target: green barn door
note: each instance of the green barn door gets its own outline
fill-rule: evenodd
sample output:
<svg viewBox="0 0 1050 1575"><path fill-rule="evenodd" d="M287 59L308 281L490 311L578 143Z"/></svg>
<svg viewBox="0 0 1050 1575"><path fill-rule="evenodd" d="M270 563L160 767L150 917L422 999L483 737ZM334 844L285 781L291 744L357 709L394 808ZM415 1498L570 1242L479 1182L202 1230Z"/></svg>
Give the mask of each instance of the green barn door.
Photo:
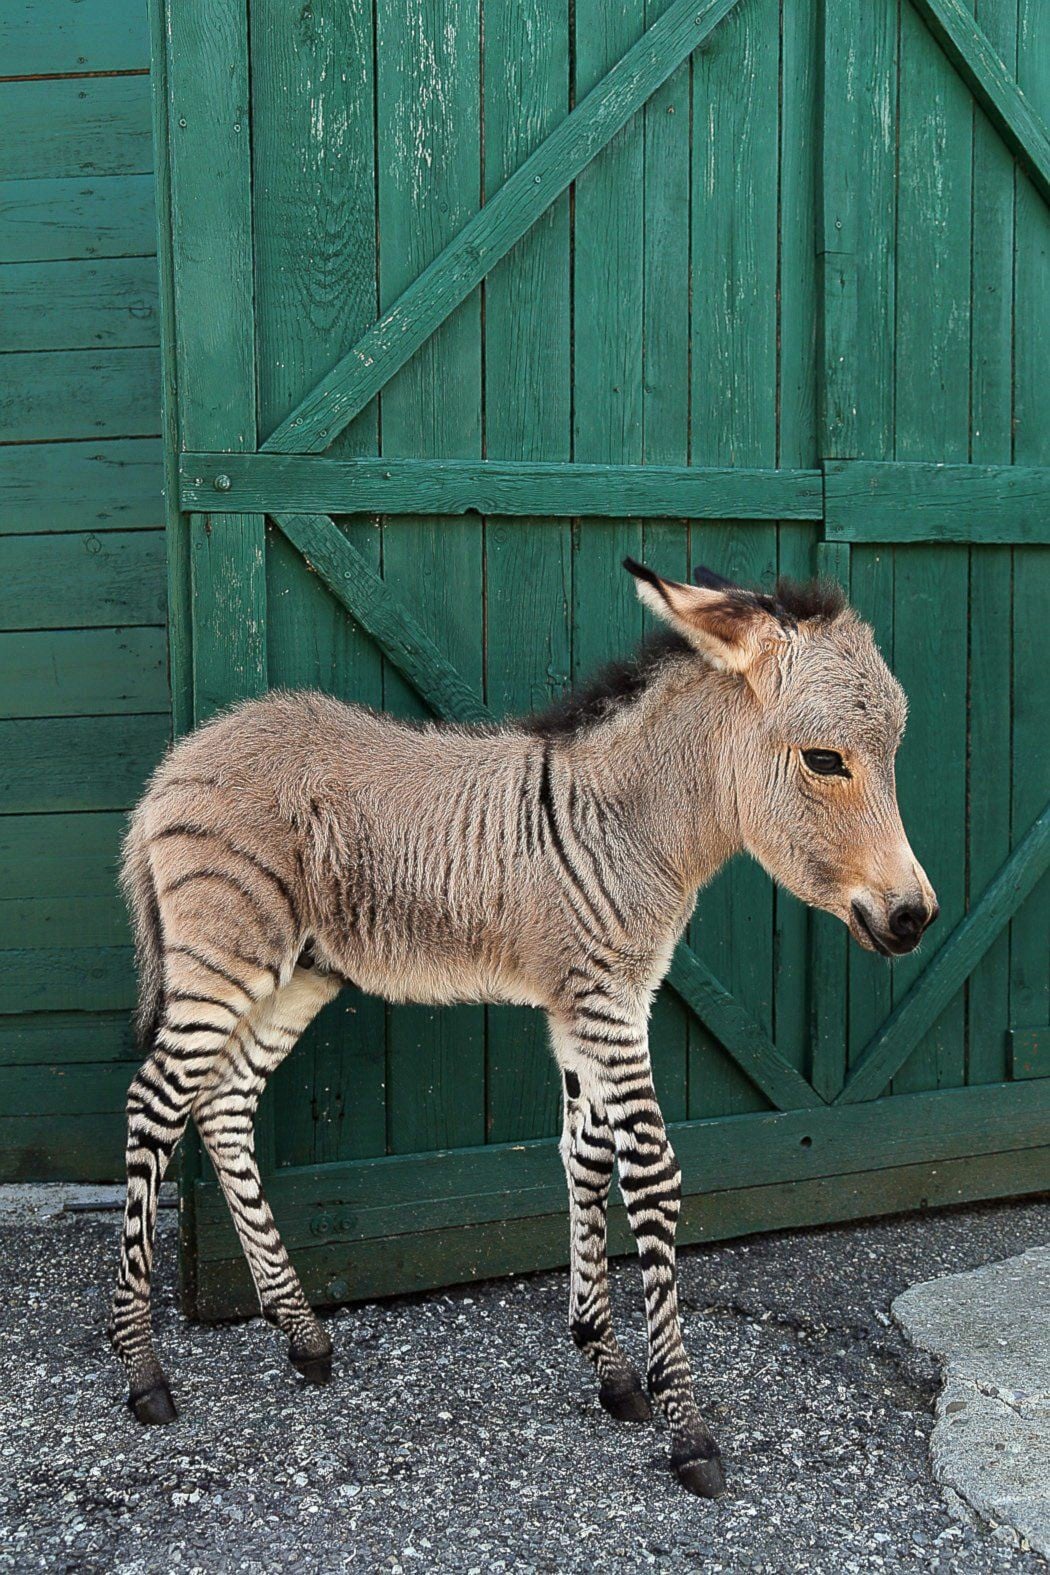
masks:
<svg viewBox="0 0 1050 1575"><path fill-rule="evenodd" d="M1032 195L929 36L889 0L820 26L818 0L693 0L692 4L452 0L314 2L211 0L158 0L153 24L167 298L173 683L182 728L267 685L311 686L403 714L476 721L540 705L643 633L624 553L681 578L700 561L752 583L820 569L843 578L877 625L913 695L914 739L901 777L918 847L949 899L942 949L926 975L878 973L848 951L842 927L808 913L742 859L705 891L653 1015L655 1075L685 1174L684 1240L1048 1184L1050 1082L1029 1076L1045 1039L1035 880L1047 863L1046 774L1027 701L1012 698L1045 559L1045 514L1049 474L1032 453L1013 508L1007 452L975 452L930 409L932 381L993 379L985 358L922 372L920 351L960 308L932 292L925 322L891 310L906 247L943 245L964 274L968 316L1011 225L995 206L994 175L1019 206ZM278 1222L313 1300L334 1301L564 1261L567 1233L558 1149L559 1089L538 1015L506 1009L390 1007L348 989L320 1018L274 1080L260 1111L258 1144ZM253 1295L217 1187L192 1152L181 1174L186 1305L204 1317L252 1307ZM968 159L987 160L983 247L969 213L957 237L921 193L897 200L891 156L897 124L921 171L931 110L950 94ZM864 26L873 71L896 92L898 52L922 49L871 147L849 72L849 28ZM1030 252L1011 274L1003 327L1035 281L1045 211L1025 209ZM970 751L1014 758L1007 813ZM943 595L944 625L930 628L929 599ZM962 473L916 466L958 459ZM992 498L990 529L974 496Z"/></svg>

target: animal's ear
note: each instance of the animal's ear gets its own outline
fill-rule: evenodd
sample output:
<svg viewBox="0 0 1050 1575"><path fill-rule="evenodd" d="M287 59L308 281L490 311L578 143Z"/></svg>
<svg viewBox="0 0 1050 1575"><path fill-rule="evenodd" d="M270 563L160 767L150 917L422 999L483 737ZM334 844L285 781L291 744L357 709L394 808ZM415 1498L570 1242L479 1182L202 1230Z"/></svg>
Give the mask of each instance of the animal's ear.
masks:
<svg viewBox="0 0 1050 1575"><path fill-rule="evenodd" d="M693 580L695 585L703 589L724 591L737 588L725 577L708 567L701 565L693 570Z"/></svg>
<svg viewBox="0 0 1050 1575"><path fill-rule="evenodd" d="M718 586L691 585L663 579L652 570L629 558L624 560L624 566L635 579L639 599L656 615L671 625L716 667L729 672L745 674L758 657L763 640L782 636L783 632L766 604L752 593L732 586L717 576Z"/></svg>

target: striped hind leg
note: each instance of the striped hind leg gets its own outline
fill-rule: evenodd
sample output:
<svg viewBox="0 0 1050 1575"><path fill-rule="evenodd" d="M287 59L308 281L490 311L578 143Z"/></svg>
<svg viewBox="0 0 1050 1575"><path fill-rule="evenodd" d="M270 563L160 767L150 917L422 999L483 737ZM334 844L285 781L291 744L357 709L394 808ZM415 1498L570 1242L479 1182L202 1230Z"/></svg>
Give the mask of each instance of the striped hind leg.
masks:
<svg viewBox="0 0 1050 1575"><path fill-rule="evenodd" d="M315 1015L340 991L340 980L300 966L280 990L255 1007L243 1018L226 1046L220 1066L195 1101L193 1115L227 1201L255 1285L263 1315L289 1336L289 1358L308 1382L326 1383L331 1373L332 1343L310 1308L282 1242L264 1195L254 1151L254 1115L267 1080L284 1060Z"/></svg>
<svg viewBox="0 0 1050 1575"><path fill-rule="evenodd" d="M613 1136L604 1114L581 1097L580 1082L573 1071L564 1072L564 1120L561 1150L568 1185L570 1217L570 1330L574 1344L592 1363L599 1379L599 1399L603 1407L618 1420L643 1421L650 1419L650 1406L637 1373L623 1353L613 1333L609 1289L607 1247L607 1205L615 1158Z"/></svg>
<svg viewBox="0 0 1050 1575"><path fill-rule="evenodd" d="M167 1167L187 1124L195 1098L205 1084L232 1031L251 999L246 990L200 966L179 970L179 987L172 989L164 1005L152 1052L132 1080L127 1099L127 1192L117 1281L109 1329L110 1338L129 1375L129 1404L140 1421L156 1424L174 1420L176 1414L167 1381L153 1348L151 1332L151 1279L158 1193Z"/></svg>

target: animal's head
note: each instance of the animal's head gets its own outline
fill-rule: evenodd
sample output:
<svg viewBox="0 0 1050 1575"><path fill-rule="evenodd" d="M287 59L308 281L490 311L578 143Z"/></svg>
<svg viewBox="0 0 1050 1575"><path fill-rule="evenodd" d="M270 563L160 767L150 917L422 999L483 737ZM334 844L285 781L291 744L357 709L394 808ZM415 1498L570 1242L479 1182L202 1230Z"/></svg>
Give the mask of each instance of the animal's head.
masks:
<svg viewBox="0 0 1050 1575"><path fill-rule="evenodd" d="M894 766L907 711L905 695L878 652L870 628L849 608L835 586L780 584L771 597L738 587L707 570L697 570L695 586L669 581L628 559L641 601L687 639L705 661L730 677L722 717L744 845L769 873L802 900L842 918L862 947L892 956L912 951L939 911L934 892L908 841L897 804Z"/></svg>

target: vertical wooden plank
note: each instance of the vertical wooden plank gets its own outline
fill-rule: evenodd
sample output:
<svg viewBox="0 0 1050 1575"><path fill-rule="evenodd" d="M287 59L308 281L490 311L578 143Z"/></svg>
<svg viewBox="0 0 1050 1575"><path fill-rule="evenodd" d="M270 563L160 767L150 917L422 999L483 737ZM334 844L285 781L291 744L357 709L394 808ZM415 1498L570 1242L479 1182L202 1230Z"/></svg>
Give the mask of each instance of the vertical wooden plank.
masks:
<svg viewBox="0 0 1050 1575"><path fill-rule="evenodd" d="M898 240L895 457L900 460L966 461L969 447L970 272L972 106L970 96L913 10L906 5L901 12L900 59ZM965 769L968 564L965 548L915 546L895 549L895 667L911 703L909 730L900 754L898 791L901 807L916 853L937 889L943 916L918 955L894 963L894 1000L898 1000L963 915L965 899L966 791ZM954 1000L893 1082L895 1092L961 1084L964 1079L964 1011L961 997Z"/></svg>
<svg viewBox="0 0 1050 1575"><path fill-rule="evenodd" d="M254 449L256 442L247 36L244 0L171 0L154 10L155 65L162 54L170 200L170 238L162 228L161 244L170 243L170 281L175 325L174 375L178 391L178 431L167 438L185 448L234 452ZM183 607L187 593L192 610L192 720L198 723L220 706L265 688L265 640L264 529L262 516L230 516L220 513L184 518L171 544L172 582ZM196 1225L191 1195L200 1167L200 1149L191 1136L184 1142L180 1179L180 1269L184 1299L192 1311L195 1282ZM264 1102L256 1127L256 1150L264 1168L273 1163L272 1107ZM185 648L179 616L175 654L181 724L191 720L184 714Z"/></svg>
<svg viewBox="0 0 1050 1575"><path fill-rule="evenodd" d="M485 452L488 458L568 460L571 446L569 198L562 196L490 275L485 284ZM571 526L566 520L489 520L485 526L486 678L488 703L498 715L544 706L568 681L571 663ZM569 15L538 0L486 0L484 24L484 172L486 197L491 196L569 111ZM553 1134L560 1129L561 1091L540 1012L500 1006L487 1012L487 1140L505 1142Z"/></svg>
<svg viewBox="0 0 1050 1575"><path fill-rule="evenodd" d="M690 275L691 63L686 60L643 109L644 171L643 242L642 443L642 463L689 463L689 397ZM663 989L655 1002L650 1031L650 1045L656 1086L666 1119L679 1121L687 1116L687 1083L692 1015L670 988ZM652 520L643 522L643 560L671 578L689 578L689 528L683 521ZM650 27L667 8L668 0L646 0L645 25Z"/></svg>
<svg viewBox="0 0 1050 1575"><path fill-rule="evenodd" d="M374 138L373 11L371 0L354 0L345 6L292 12L278 0L259 0L251 8L257 368L260 430L268 434L374 320L377 308ZM386 1140L386 1013L382 1002L349 988L323 1012L274 1079L278 1164L323 1162L382 1154ZM374 645L332 599L279 532L270 530L267 549L268 669L270 684L322 688L350 702L383 705L382 660ZM377 407L374 402L335 440L333 457L378 453ZM357 520L345 527L355 546L376 570L380 565L380 533L371 521Z"/></svg>
<svg viewBox="0 0 1050 1575"><path fill-rule="evenodd" d="M1046 660L1046 610L1050 597L1050 566L1045 548L1018 548L1014 550L1012 839L1016 844L1045 805L1050 764L1047 717L1050 712L1050 668ZM1050 464L1050 386L1046 375L1050 346L1046 304L1050 297L1050 214L1026 179L1017 177L1015 388L1015 462L1027 464ZM1045 1025L1050 1019L1050 876L1046 876L1018 911L1011 928L1011 1025L1020 1028ZM1034 0L1020 0L1018 11L1018 82L1042 117L1050 117L1050 14Z"/></svg>
<svg viewBox="0 0 1050 1575"><path fill-rule="evenodd" d="M575 187L573 285L574 327L574 459L582 462L637 463L642 455L642 400L644 135L642 117L636 117L582 173ZM573 600L573 675L580 678L602 662L625 653L640 636L642 619L633 584L620 565L624 555L642 556L641 521L588 519L576 525ZM629 0L615 9L595 0L584 0L575 7L575 99L577 103L645 30L645 0Z"/></svg>
<svg viewBox="0 0 1050 1575"><path fill-rule="evenodd" d="M779 240L779 369L778 464L785 467L815 465L819 458L817 391L817 353L820 300L814 242L820 169L820 105L821 51L820 13L816 0L801 0L781 9L781 90ZM810 1043L807 996L809 920L808 909L783 888L774 891L774 1041L781 1055L800 1070L808 1070ZM792 522L778 526L777 573L804 580L814 571L817 531L811 524Z"/></svg>
<svg viewBox="0 0 1050 1575"><path fill-rule="evenodd" d="M779 7L774 0L757 0L733 12L694 59L692 221L692 463L702 464L772 465L776 464L778 111L779 101ZM739 859L723 872L700 898L692 928L693 943L720 980L768 1030L772 1030L773 946L773 885L755 863ZM778 566L776 524L713 522L693 529L693 558L744 584L770 583ZM690 1117L763 1109L765 1101L717 1046L699 1041L691 1048Z"/></svg>
<svg viewBox="0 0 1050 1575"><path fill-rule="evenodd" d="M971 907L1010 852L1010 799L998 768L988 769L991 762L1008 762L1011 754L1011 624L1012 550L1003 546L970 550L967 906ZM1009 464L1012 456L1013 290L1015 179L1013 157L982 114L975 112L973 130L973 239L972 248L971 457L974 463ZM967 1082L998 1082L1008 1077L1006 1030L1009 1022L1009 933L1006 929L975 969L967 985ZM1016 70L1016 0L978 0L976 11L979 24L1010 69Z"/></svg>
<svg viewBox="0 0 1050 1575"><path fill-rule="evenodd" d="M893 455L895 289L896 285L896 154L898 30L898 0L849 0L825 9L821 231L823 254L822 378L825 391L821 440L822 457L887 459ZM818 977L835 998L813 1004L826 1050L833 1060L823 1088L832 1092L851 1055L864 1046L892 1008L891 973L885 961L833 936L823 919L814 928L814 944L821 950ZM871 623L886 661L893 663L893 552L884 548L852 547L847 585L857 610ZM831 1034L831 1017L848 1011L846 1058ZM836 978L830 962L838 946L844 977Z"/></svg>
<svg viewBox="0 0 1050 1575"><path fill-rule="evenodd" d="M399 10L377 9L377 100L380 309L385 309L476 211L480 194L479 11L477 0L408 0ZM388 1144L395 1153L484 1142L485 1132L484 1009L467 1007L438 1010L399 1006L388 1018ZM401 518L386 522L383 545L385 579L470 685L483 689L483 560L481 526L478 521ZM381 398L382 452L399 456L475 458L481 454L481 354L479 293L474 292L387 386ZM385 680L385 703L402 713L423 714L422 705L389 668Z"/></svg>

